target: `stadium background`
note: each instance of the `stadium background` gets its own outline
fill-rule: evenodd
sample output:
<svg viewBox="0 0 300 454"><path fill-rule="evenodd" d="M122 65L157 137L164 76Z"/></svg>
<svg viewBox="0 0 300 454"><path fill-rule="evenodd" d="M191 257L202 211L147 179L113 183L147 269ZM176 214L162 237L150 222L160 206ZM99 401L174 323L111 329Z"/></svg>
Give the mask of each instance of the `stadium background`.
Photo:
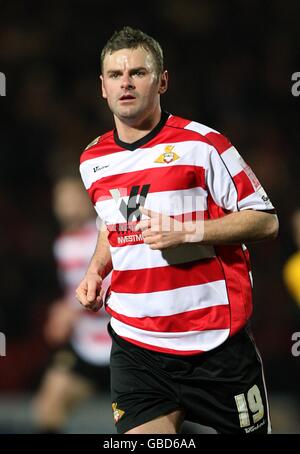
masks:
<svg viewBox="0 0 300 454"><path fill-rule="evenodd" d="M300 309L289 296L282 281L282 266L295 249L290 228L290 216L299 205L299 119L300 97L294 97L291 92L293 72L300 71L300 30L299 26L300 6L298 1L260 1L165 0L146 2L73 1L25 2L15 1L0 1L0 71L6 75L6 97L0 97L1 138L0 169L1 254L0 269L1 284L0 329L7 338L7 356L0 358L0 432L27 431L26 399L35 391L43 369L51 353L42 336L42 330L49 304L59 293L51 247L58 228L51 210L51 191L54 180L65 172L77 172L79 156L83 148L95 137L112 126L112 119L104 101L100 99L98 79L100 50L113 31L127 24L141 28L158 39L165 51L165 62L170 74L170 89L161 102L168 111L206 124L226 134L253 168L277 209L280 220L280 234L276 241L251 247L255 286L254 291L255 310L252 324L258 345L263 355L275 430L279 432L300 432L300 358L291 355L292 333L300 330ZM99 410L88 408L85 419Z"/></svg>

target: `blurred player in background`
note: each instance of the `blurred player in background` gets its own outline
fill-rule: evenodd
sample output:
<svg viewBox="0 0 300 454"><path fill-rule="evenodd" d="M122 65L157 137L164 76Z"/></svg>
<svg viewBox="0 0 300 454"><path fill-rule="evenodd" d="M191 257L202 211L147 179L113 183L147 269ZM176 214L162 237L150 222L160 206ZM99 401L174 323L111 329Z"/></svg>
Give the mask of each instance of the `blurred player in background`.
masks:
<svg viewBox="0 0 300 454"><path fill-rule="evenodd" d="M292 219L292 231L294 242L298 250L289 257L283 269L283 275L284 281L291 295L300 308L300 208L294 212Z"/></svg>
<svg viewBox="0 0 300 454"><path fill-rule="evenodd" d="M62 431L73 408L83 400L99 390L109 391L109 371L108 367L111 343L110 337L107 332L108 315L103 311L96 314L80 307L75 299L75 290L78 282L84 274L94 250L98 232L94 214L80 180L72 177L64 177L55 184L53 195L53 208L61 228L61 233L54 243L54 254L57 264L59 277L64 291L62 299L55 301L50 308L45 328L45 338L51 346L58 348L54 356L51 364L45 375L40 389L34 401L34 411L36 423L41 433L58 433ZM104 279L105 297L110 285L110 274Z"/></svg>

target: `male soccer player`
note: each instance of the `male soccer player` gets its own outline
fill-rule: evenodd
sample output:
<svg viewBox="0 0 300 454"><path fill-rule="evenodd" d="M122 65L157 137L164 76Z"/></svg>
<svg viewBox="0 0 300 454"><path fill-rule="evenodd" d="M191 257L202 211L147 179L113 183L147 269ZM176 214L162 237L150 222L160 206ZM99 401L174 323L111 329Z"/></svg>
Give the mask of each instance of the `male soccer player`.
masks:
<svg viewBox="0 0 300 454"><path fill-rule="evenodd" d="M101 53L101 74L102 94L113 114L116 128L93 141L82 154L80 170L85 186L94 205L106 228L99 236L95 252L85 277L77 289L77 297L81 304L94 311L101 306L101 271L111 257L113 265L112 292L105 309L112 316L109 329L113 342L111 356L111 384L114 419L118 433L178 433L183 419L213 427L220 433L266 433L270 431L269 413L261 361L248 327L252 310L251 291L251 274L248 251L243 243L276 238L278 223L272 204L252 171L226 137L206 126L162 111L159 97L167 91L168 74L164 67L161 47L155 40L139 30L125 27L113 35Z"/></svg>

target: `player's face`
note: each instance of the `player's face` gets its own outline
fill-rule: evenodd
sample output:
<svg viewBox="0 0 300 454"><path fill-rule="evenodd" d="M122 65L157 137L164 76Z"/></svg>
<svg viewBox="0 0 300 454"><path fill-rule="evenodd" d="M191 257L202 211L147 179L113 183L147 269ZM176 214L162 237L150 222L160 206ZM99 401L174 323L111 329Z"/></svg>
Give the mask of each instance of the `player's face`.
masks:
<svg viewBox="0 0 300 454"><path fill-rule="evenodd" d="M167 73L165 70L161 75L157 75L154 58L150 52L140 47L136 49L122 49L111 54L107 54L104 59L103 66L103 73L101 77L102 85L102 96L107 99L108 105L113 113L119 120L129 124L136 124L144 121L147 117L152 115L159 106L159 96L167 90Z"/></svg>

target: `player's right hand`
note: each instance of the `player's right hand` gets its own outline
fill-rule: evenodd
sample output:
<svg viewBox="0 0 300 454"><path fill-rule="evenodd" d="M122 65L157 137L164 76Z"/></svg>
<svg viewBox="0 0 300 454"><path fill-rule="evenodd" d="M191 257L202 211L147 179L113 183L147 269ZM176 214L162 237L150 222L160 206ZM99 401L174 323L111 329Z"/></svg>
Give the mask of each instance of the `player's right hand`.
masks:
<svg viewBox="0 0 300 454"><path fill-rule="evenodd" d="M103 303L102 298L103 294L102 287L102 278L96 273L91 272L87 272L84 278L81 282L76 290L76 297L80 304L84 306L85 308L96 312L102 307Z"/></svg>

